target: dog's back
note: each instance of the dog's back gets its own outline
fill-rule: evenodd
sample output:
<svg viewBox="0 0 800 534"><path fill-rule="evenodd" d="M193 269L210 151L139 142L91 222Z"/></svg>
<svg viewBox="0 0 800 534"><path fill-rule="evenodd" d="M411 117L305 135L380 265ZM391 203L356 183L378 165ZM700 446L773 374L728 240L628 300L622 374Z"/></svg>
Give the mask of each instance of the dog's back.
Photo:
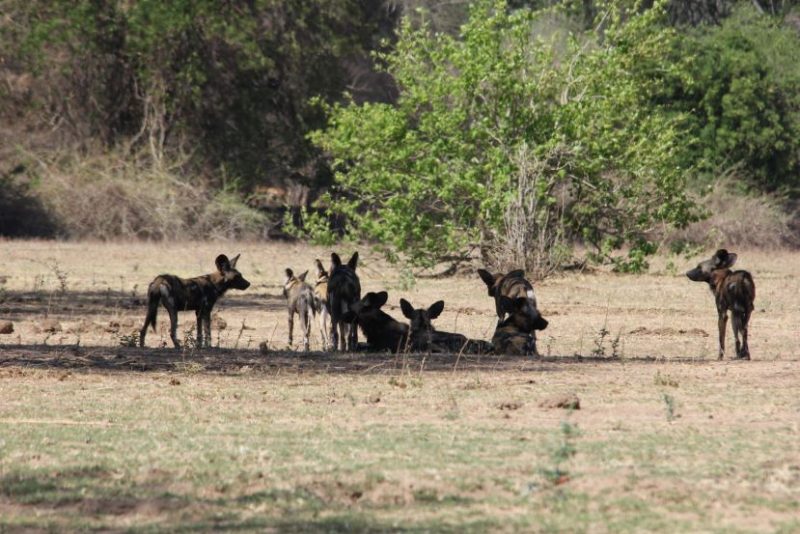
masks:
<svg viewBox="0 0 800 534"><path fill-rule="evenodd" d="M715 286L714 291L715 296L726 309L741 313L752 312L754 308L755 290L755 285L751 274L747 271L742 270L732 271L729 269L720 269L712 273L714 279L713 281Z"/></svg>
<svg viewBox="0 0 800 534"><path fill-rule="evenodd" d="M524 355L537 355L535 331L547 329L548 323L540 314L532 318L529 309L529 303L527 297L519 297L512 299L502 296L500 303L503 312L509 315L497 325L492 340L495 354Z"/></svg>
<svg viewBox="0 0 800 534"><path fill-rule="evenodd" d="M525 272L522 270L515 270L505 274L492 274L485 270L479 268L478 273L487 286L489 296L491 296L495 299L496 311L497 315L502 321L505 317L501 301L504 298L515 300L519 298L525 298L528 303L528 312L532 318L539 316L538 306L532 284L525 277Z"/></svg>
<svg viewBox="0 0 800 534"><path fill-rule="evenodd" d="M393 352L399 352L405 349L409 330L407 325L396 320L381 309L388 299L388 294L384 291L376 293L369 292L361 299L353 304L351 311L346 315L353 315L355 320L367 339L368 344L371 350L389 350Z"/></svg>
<svg viewBox="0 0 800 534"><path fill-rule="evenodd" d="M355 252L347 264L343 264L337 253L331 253L332 265L329 274L327 288L327 302L331 317L331 339L335 349L355 350L357 341L357 329L343 318L351 309L353 304L361 299L361 290L360 281L356 273L356 269L359 253ZM341 336L341 346L339 341Z"/></svg>

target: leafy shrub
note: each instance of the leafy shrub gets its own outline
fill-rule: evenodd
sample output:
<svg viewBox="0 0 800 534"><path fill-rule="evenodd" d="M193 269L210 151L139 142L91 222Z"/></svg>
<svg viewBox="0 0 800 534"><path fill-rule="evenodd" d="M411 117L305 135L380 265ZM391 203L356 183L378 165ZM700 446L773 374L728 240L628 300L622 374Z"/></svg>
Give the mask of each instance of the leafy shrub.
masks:
<svg viewBox="0 0 800 534"><path fill-rule="evenodd" d="M683 106L693 114L694 122L689 134L697 137L691 157L710 181L733 167L751 185L767 190L784 189L796 194L800 193L800 79L800 64L797 60L800 37L795 29L782 25L780 19L764 15L748 5L740 7L718 27L712 26L687 36L685 46L693 60L690 64L691 81L683 86L672 106Z"/></svg>
<svg viewBox="0 0 800 534"><path fill-rule="evenodd" d="M683 113L666 112L653 105L643 79L653 69L649 86L658 87L659 69L639 68L639 77L629 74L637 65L657 66L664 48L674 48L675 32L661 25L662 10L655 8L628 18L616 14L602 36L589 35L585 40L543 37L532 29L550 14L523 9L509 10L504 2L483 0L472 5L469 21L462 27L460 38L430 32L424 24L415 28L407 21L401 25L396 50L381 57L401 89L396 105L347 103L327 107L329 127L313 134L312 139L332 156L338 192L327 199L333 210L347 216L351 234L384 244L391 256L402 253L415 264L427 266L448 255L464 255L473 244L482 247L485 257L506 231L508 209L519 196L519 151L526 152L532 160L545 161L555 152L563 156L556 167L548 167L542 180L534 180L537 211L548 222L555 213L566 243L578 238L593 247L595 259L608 260L623 246L631 249L627 258L614 258L620 268L645 268L644 257L656 250L652 240L654 226L686 224L696 216L685 192ZM542 224L533 217L529 224Z"/></svg>

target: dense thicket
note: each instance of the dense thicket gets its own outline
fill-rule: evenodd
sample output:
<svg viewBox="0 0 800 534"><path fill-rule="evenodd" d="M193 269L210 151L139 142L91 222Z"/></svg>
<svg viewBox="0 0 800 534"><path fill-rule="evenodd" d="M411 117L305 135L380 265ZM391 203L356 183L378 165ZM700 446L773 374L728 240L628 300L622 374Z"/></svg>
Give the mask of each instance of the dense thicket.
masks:
<svg viewBox="0 0 800 534"><path fill-rule="evenodd" d="M463 2L412 0L220 1L0 0L0 234L53 233L69 236L168 238L188 236L260 234L268 221L241 203L264 186L308 186L315 192L334 186L316 211L304 217L305 232L331 240L330 218L343 222L348 235L379 243L392 256L404 255L421 266L481 249L485 260L548 270L570 258L573 243L586 244L594 258L611 259L621 268L640 268L670 228L679 228L709 213L696 203L723 179L728 191L796 198L800 184L800 62L800 16L793 1L675 0L523 0ZM89 218L83 206L119 206L107 217L101 210ZM304 205L305 192L288 202ZM170 209L152 205L168 197ZM277 204L288 201L276 188Z"/></svg>

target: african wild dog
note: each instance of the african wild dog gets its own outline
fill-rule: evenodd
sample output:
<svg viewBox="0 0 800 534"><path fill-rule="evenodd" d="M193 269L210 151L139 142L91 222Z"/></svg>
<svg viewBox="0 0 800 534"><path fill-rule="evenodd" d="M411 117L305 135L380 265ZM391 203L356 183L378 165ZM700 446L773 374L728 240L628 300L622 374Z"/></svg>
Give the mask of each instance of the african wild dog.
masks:
<svg viewBox="0 0 800 534"><path fill-rule="evenodd" d="M495 299L496 313L498 317L498 327L505 321L507 312L503 311L508 305L501 302L503 298L513 299L524 298L526 303L524 309L516 312L527 313L531 321L536 321L542 318L538 308L532 284L526 279L524 270L515 270L505 274L492 274L485 270L478 268L478 274L487 286L489 295ZM533 344L535 348L535 333L532 329L529 333L533 336ZM544 321L545 327L548 321Z"/></svg>
<svg viewBox="0 0 800 534"><path fill-rule="evenodd" d="M515 270L505 274L492 274L483 269L478 269L478 274L487 286L489 296L495 298L496 312L499 319L498 324L504 320L505 314L501 300L504 297L511 299L521 298L525 298L527 302L526 310L533 320L540 316L532 284L526 279L524 270Z"/></svg>
<svg viewBox="0 0 800 534"><path fill-rule="evenodd" d="M386 302L388 298L387 292L382 291L377 293L370 292L351 306L346 318L357 323L366 337L370 349L377 351L388 350L394 352L400 352L406 349L408 326L396 320L380 309Z"/></svg>
<svg viewBox="0 0 800 534"><path fill-rule="evenodd" d="M693 269L687 272L686 276L692 281L707 282L715 298L718 315L719 343L719 360L724 357L725 333L728 317L728 310L731 311L736 348L736 357L749 360L750 356L748 344L748 323L754 307L755 291L755 285L752 277L749 272L741 270L737 271L730 271L737 259L737 254L731 253L724 249L719 249L711 258L700 263ZM742 339L740 343L740 332Z"/></svg>
<svg viewBox="0 0 800 534"><path fill-rule="evenodd" d="M331 342L333 350L350 351L355 351L357 346L357 328L354 322L347 321L343 318L351 308L361 297L361 291L360 282L356 272L358 260L358 252L354 252L347 264L343 264L339 256L335 253L331 254L332 265L329 272L328 287L328 308L331 314Z"/></svg>
<svg viewBox="0 0 800 534"><path fill-rule="evenodd" d="M445 303L441 300L436 302L429 307L416 309L405 299L400 299L401 308L405 317L409 319L409 345L413 351L447 352L458 352L481 353L488 352L489 348L485 342L476 340L470 340L466 336L456 333L452 333L435 330L431 322L442 313Z"/></svg>
<svg viewBox="0 0 800 534"><path fill-rule="evenodd" d="M290 348L293 342L293 331L294 315L297 314L300 319L300 325L303 336L303 351L309 351L309 340L311 325L311 314L315 312L314 307L314 292L310 285L305 282L308 270L296 277L291 269L287 268L285 271L287 278L284 284L283 294L287 301L289 337L288 342Z"/></svg>
<svg viewBox="0 0 800 534"><path fill-rule="evenodd" d="M537 355L536 340L534 334L535 330L544 330L549 323L539 315L532 319L528 308L529 304L526 297L518 297L514 299L502 296L499 300L503 312L508 314L508 317L501 321L497 326L492 339L492 343L495 354L518 355Z"/></svg>
<svg viewBox="0 0 800 534"><path fill-rule="evenodd" d="M210 346L210 317L212 308L218 299L230 288L244 290L251 285L235 267L240 255L230 260L223 253L215 259L217 271L209 274L187 279L167 274L158 275L150 284L148 290L148 309L145 321L140 333L140 346L144 346L147 327L151 326L155 331L157 311L159 303L163 304L170 317L170 336L175 347L179 349L180 345L176 335L178 312L192 310L196 312L197 328L197 347Z"/></svg>
<svg viewBox="0 0 800 534"><path fill-rule="evenodd" d="M317 270L317 278L314 287L314 297L315 309L318 315L319 325L322 339L323 351L329 349L330 311L328 305L328 273L324 268L320 260L316 258L315 262Z"/></svg>

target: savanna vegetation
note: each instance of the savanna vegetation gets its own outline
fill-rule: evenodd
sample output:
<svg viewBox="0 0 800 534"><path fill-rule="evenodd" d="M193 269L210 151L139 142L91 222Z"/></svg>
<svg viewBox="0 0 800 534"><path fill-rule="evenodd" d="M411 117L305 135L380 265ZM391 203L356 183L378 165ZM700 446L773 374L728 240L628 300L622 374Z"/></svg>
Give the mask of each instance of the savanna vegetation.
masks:
<svg viewBox="0 0 800 534"><path fill-rule="evenodd" d="M0 231L2 235L159 239L273 235L276 229L328 243L343 237L375 243L391 258L402 258L419 267L476 257L499 267L522 265L542 275L576 261L612 262L618 270L642 270L659 246L678 251L725 241L746 245L784 245L796 242L800 141L800 16L794 1L493 1L462 2L329 0L313 2L151 2L3 0L0 36Z"/></svg>

